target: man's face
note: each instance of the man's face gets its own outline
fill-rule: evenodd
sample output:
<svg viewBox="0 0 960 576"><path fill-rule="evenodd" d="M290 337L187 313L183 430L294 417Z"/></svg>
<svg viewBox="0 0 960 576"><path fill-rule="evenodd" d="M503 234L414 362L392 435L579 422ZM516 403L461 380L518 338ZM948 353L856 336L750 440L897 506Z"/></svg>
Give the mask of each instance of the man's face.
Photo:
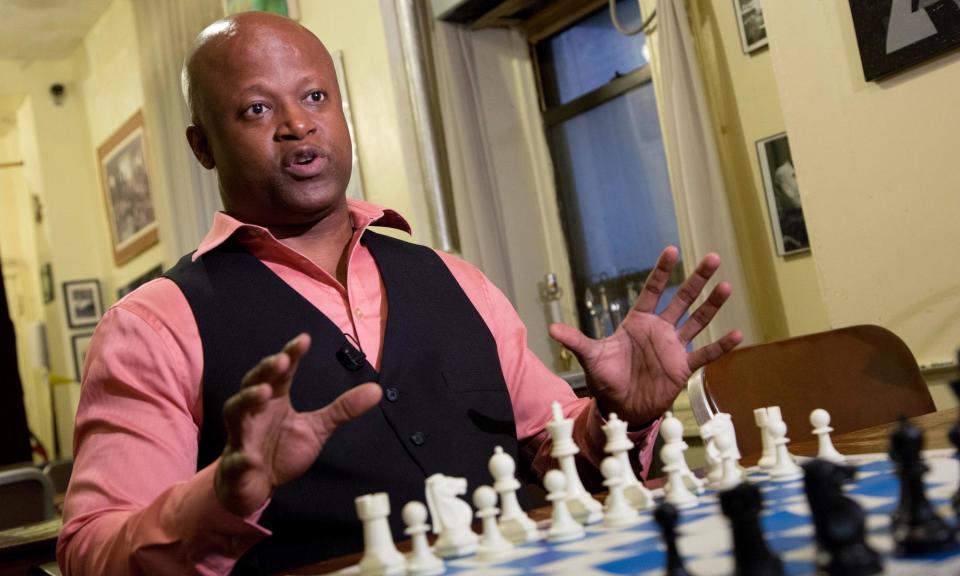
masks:
<svg viewBox="0 0 960 576"><path fill-rule="evenodd" d="M216 44L202 48L208 52L197 56L193 72L200 113L199 125L188 138L199 160L207 167L217 167L225 209L240 220L263 225L298 225L311 223L343 205L352 163L351 142L341 106L341 101L332 60L321 43L291 22L267 20L264 24L246 21L235 28L235 34Z"/></svg>

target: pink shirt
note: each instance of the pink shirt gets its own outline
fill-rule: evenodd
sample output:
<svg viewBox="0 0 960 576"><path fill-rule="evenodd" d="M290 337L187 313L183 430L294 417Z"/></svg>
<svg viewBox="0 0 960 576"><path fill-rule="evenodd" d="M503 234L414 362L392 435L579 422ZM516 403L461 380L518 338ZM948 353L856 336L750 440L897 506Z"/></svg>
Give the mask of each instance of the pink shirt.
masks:
<svg viewBox="0 0 960 576"><path fill-rule="evenodd" d="M61 568L67 575L178 574L227 574L240 556L270 532L258 525L259 513L243 519L221 508L213 492L213 477L218 461L197 472L198 435L202 424L202 350L198 329L187 301L172 280L153 280L115 304L103 317L90 344L76 425L76 456L57 553ZM197 258L233 236L298 293L314 305L345 333L355 336L373 366L378 369L388 307L379 271L369 251L357 240L371 223L411 231L401 215L368 203L349 200L348 205L356 232L351 240L346 287L295 250L279 242L264 228L243 223L221 212L216 215L211 229L193 257ZM551 465L549 440L543 426L551 419L551 401L559 400L566 415L577 418L573 434L588 461L598 466L603 457L603 420L593 401L576 397L566 382L552 373L526 346L526 329L508 300L477 268L453 256L437 251L492 332L514 409L517 436L523 451L532 458L534 471L542 475ZM658 424L630 435L640 448L640 460L647 471ZM251 368L260 359L250 358Z"/></svg>

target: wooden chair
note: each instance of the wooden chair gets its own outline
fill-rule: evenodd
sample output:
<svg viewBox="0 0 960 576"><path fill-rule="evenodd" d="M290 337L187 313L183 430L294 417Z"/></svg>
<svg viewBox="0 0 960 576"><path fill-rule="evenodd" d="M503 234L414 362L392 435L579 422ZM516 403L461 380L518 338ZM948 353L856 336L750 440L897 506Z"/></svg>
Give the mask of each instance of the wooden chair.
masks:
<svg viewBox="0 0 960 576"><path fill-rule="evenodd" d="M0 502L4 502L0 509L0 530L4 530L53 519L53 487L47 477L39 470L32 466L0 472Z"/></svg>
<svg viewBox="0 0 960 576"><path fill-rule="evenodd" d="M809 413L816 408L824 408L830 413L835 435L893 421L904 415L910 417L935 411L934 403L914 357L903 341L889 330L874 325L859 325L735 350L697 372L688 383L688 393L695 418L701 425L717 412L730 412L735 426L738 445L746 463L753 463L762 451L760 434L754 420L753 409L774 405L780 406L791 440L812 440Z"/></svg>

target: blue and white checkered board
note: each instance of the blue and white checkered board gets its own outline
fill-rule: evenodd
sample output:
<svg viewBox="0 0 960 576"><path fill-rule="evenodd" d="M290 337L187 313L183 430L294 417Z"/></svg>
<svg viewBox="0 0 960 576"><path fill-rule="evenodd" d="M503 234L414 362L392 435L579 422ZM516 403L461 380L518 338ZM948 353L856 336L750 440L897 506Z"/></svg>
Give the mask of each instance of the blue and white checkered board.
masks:
<svg viewBox="0 0 960 576"><path fill-rule="evenodd" d="M595 575L663 575L665 563L665 548L651 511L645 511L638 525L619 530L610 530L598 525L588 527L586 538L554 545L545 541L520 546L506 559L491 563L482 563L470 557L447 561L447 573L462 576L512 576L525 574L590 576ZM847 485L847 493L862 505L867 514L867 541L883 556L884 574L919 576L960 575L960 549L936 556L917 558L896 558L890 530L890 515L899 501L899 482L886 455L855 456L851 463L858 465L857 479ZM772 482L755 469L750 469L749 480L761 486L765 507L761 517L768 545L782 558L787 575L814 575L816 550L813 527L801 480L784 483ZM715 491L708 491L696 507L680 511L678 548L689 571L698 576L733 575L732 538L727 518L721 513ZM925 477L928 498L944 518L955 523L949 499L957 489L960 467L952 451L929 451L925 455L930 470ZM360 573L355 566L341 573ZM659 502L663 491L657 491Z"/></svg>

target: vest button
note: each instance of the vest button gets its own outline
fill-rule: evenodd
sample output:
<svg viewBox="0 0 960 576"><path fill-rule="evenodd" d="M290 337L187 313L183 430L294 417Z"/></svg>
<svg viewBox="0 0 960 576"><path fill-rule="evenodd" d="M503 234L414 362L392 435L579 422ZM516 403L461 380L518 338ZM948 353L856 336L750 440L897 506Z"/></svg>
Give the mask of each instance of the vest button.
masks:
<svg viewBox="0 0 960 576"><path fill-rule="evenodd" d="M387 400L391 402L395 402L398 400L400 393L398 389L392 386L385 389L385 395Z"/></svg>
<svg viewBox="0 0 960 576"><path fill-rule="evenodd" d="M413 444L417 446L420 446L424 444L425 440L423 433L418 431L410 435L410 439Z"/></svg>

